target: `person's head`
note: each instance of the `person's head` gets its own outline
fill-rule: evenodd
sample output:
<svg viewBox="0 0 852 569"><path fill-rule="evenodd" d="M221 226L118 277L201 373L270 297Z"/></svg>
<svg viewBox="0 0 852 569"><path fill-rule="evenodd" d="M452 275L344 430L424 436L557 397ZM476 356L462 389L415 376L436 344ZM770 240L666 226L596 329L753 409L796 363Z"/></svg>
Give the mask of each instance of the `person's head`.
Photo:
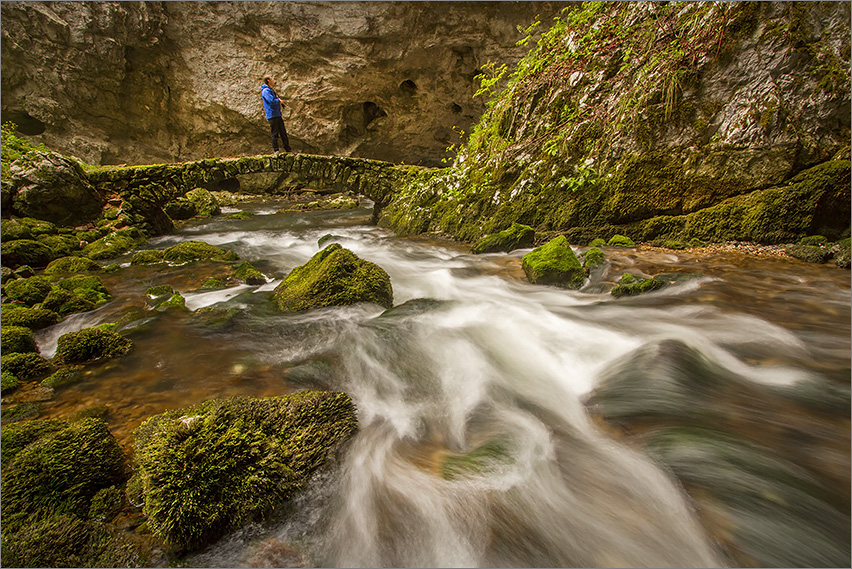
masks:
<svg viewBox="0 0 852 569"><path fill-rule="evenodd" d="M274 78L270 75L268 74L263 76L263 83L271 87L275 86L274 85Z"/></svg>

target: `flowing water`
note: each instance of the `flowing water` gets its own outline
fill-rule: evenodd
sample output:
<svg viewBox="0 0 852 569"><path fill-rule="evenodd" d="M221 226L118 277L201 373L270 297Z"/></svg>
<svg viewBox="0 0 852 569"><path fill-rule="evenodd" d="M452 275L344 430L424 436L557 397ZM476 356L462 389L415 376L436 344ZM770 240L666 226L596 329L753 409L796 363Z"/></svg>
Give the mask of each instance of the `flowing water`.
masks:
<svg viewBox="0 0 852 569"><path fill-rule="evenodd" d="M850 291L848 271L784 260L609 249L605 279L614 280L622 273L696 272L704 276L643 297L615 299L598 283L578 292L528 284L520 268L521 253L471 256L464 246L422 238L404 238L368 224L370 211L279 213L273 204L249 204L254 216L245 220L220 218L194 223L148 244L159 249L192 238L233 250L271 278L268 284L199 292L201 282L223 270L216 265L129 267L102 277L115 299L95 312L78 315L38 335L42 353L50 356L61 333L116 319L130 311L142 315L127 332L136 345L129 356L87 368L85 381L59 391L44 407L45 415L62 416L93 405L108 404L111 429L124 445L132 446L132 430L147 416L214 397L278 395L305 388L340 389L352 395L361 428L335 469L318 477L304 496L283 510L280 522L243 530L189 559L194 566L715 566L742 562L790 564L849 560L849 456ZM270 292L286 273L318 252L317 238L330 233L359 256L383 267L392 278L395 307L390 311L368 304L287 314L276 310ZM155 284L170 284L186 296L189 314L146 313L144 290ZM677 428L718 433L671 446ZM815 489L802 498L786 480L807 481ZM684 371L696 360L705 372ZM721 377L719 389L706 387Z"/></svg>

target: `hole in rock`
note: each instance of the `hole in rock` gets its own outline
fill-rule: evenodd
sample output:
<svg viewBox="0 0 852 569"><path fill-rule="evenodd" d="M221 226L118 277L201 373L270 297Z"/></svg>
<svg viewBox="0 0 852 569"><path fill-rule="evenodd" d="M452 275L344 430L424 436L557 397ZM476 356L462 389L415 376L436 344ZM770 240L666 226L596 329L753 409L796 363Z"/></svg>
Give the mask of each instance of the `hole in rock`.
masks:
<svg viewBox="0 0 852 569"><path fill-rule="evenodd" d="M11 121L17 125L17 131L25 135L32 136L41 134L45 132L45 123L30 115L25 111L16 109L3 112L2 117L2 122Z"/></svg>
<svg viewBox="0 0 852 569"><path fill-rule="evenodd" d="M411 95L415 94L417 90L417 86L415 82L409 79L407 79L400 84L399 89L405 94Z"/></svg>

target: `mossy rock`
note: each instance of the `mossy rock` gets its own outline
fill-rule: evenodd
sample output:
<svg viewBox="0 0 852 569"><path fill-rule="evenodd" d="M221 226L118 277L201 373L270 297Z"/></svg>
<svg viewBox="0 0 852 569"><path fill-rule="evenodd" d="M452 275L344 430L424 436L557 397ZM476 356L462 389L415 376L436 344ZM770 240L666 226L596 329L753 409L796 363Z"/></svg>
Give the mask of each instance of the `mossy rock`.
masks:
<svg viewBox="0 0 852 569"><path fill-rule="evenodd" d="M0 353L6 355L16 353L40 352L34 338L33 333L29 328L18 326L5 326L0 326Z"/></svg>
<svg viewBox="0 0 852 569"><path fill-rule="evenodd" d="M195 261L235 261L239 258L234 252L210 245L201 241L186 241L165 249L164 254L164 260L169 263L175 265L180 265Z"/></svg>
<svg viewBox="0 0 852 569"><path fill-rule="evenodd" d="M42 302L52 290L53 286L49 278L42 276L33 276L35 277L24 278L11 281L6 284L4 288L6 296L13 301L20 302L29 306Z"/></svg>
<svg viewBox="0 0 852 569"><path fill-rule="evenodd" d="M3 427L0 431L0 462L3 468L22 450L31 443L44 436L61 430L67 427L67 422L57 419L46 419L23 422Z"/></svg>
<svg viewBox="0 0 852 569"><path fill-rule="evenodd" d="M169 298L161 301L156 304L156 310L162 312L169 311L184 312L188 310L185 303L185 298L178 292L174 292Z"/></svg>
<svg viewBox="0 0 852 569"><path fill-rule="evenodd" d="M651 278L645 278L637 277L629 273L625 273L621 278L619 282L611 291L611 295L615 297L630 296L634 296L662 288L666 286L665 282Z"/></svg>
<svg viewBox="0 0 852 569"><path fill-rule="evenodd" d="M73 236L67 235L41 235L35 239L45 245L52 251L52 258L55 259L71 255L80 249L78 240Z"/></svg>
<svg viewBox="0 0 852 569"><path fill-rule="evenodd" d="M109 234L86 246L83 250L82 254L90 259L97 260L109 259L121 256L140 244L140 240L135 238L127 231L119 231Z"/></svg>
<svg viewBox="0 0 852 569"><path fill-rule="evenodd" d="M23 265L30 265L36 267L44 267L57 256L51 248L44 244L38 241L25 239L7 242L3 242L0 248L4 265L11 267L17 267Z"/></svg>
<svg viewBox="0 0 852 569"><path fill-rule="evenodd" d="M626 236L617 234L611 237L607 243L608 246L623 247L635 247L633 240Z"/></svg>
<svg viewBox="0 0 852 569"><path fill-rule="evenodd" d="M109 230L105 228L97 228L99 229L94 229L82 231L78 231L75 236L78 241L84 241L88 244L98 240L108 234Z"/></svg>
<svg viewBox="0 0 852 569"><path fill-rule="evenodd" d="M41 308L4 306L2 310L2 321L4 325L17 326L22 326L34 330L39 330L60 322L61 317L55 312L45 308Z"/></svg>
<svg viewBox="0 0 852 569"><path fill-rule="evenodd" d="M152 249L154 250L146 250L135 252L131 259L131 265L141 265L154 264L164 262L164 252L161 250Z"/></svg>
<svg viewBox="0 0 852 569"><path fill-rule="evenodd" d="M110 486L99 491L92 499L89 511L88 518L92 520L104 522L112 519L120 512L124 504L125 497L123 491L116 486Z"/></svg>
<svg viewBox="0 0 852 569"><path fill-rule="evenodd" d="M154 299L166 296L171 296L174 292L173 288L170 285L164 284L151 287L146 290L146 295Z"/></svg>
<svg viewBox="0 0 852 569"><path fill-rule="evenodd" d="M586 252L583 258L583 267L587 272L595 269L603 265L605 261L605 254L598 248L594 247Z"/></svg>
<svg viewBox="0 0 852 569"><path fill-rule="evenodd" d="M233 213L226 216L228 219L239 220L248 219L254 216L251 212L241 211L239 212Z"/></svg>
<svg viewBox="0 0 852 569"><path fill-rule="evenodd" d="M693 238L689 240L689 246L693 248L699 248L704 247L708 244L698 238Z"/></svg>
<svg viewBox="0 0 852 569"><path fill-rule="evenodd" d="M4 393L8 393L14 390L20 386L20 383L17 377L11 373L7 371L3 370L0 374L0 392Z"/></svg>
<svg viewBox="0 0 852 569"><path fill-rule="evenodd" d="M33 239L40 235L49 235L58 233L56 225L48 221L25 217L2 220L0 223L0 235L3 241L10 241L22 239Z"/></svg>
<svg viewBox="0 0 852 569"><path fill-rule="evenodd" d="M239 398L211 400L190 408L171 411L149 418L135 431L136 451L145 503L144 511L153 534L174 548L191 548L201 546L246 523L266 517L303 487L311 475L325 463L358 429L354 406L346 394L338 392L306 392L265 399Z"/></svg>
<svg viewBox="0 0 852 569"><path fill-rule="evenodd" d="M107 423L98 419L86 419L78 423L65 423L61 429L51 432L46 432L16 453L3 468L2 487L2 511L4 531L15 530L33 519L54 514L86 515L93 497L100 489L122 483L124 475L124 457L119 445L110 432Z"/></svg>
<svg viewBox="0 0 852 569"><path fill-rule="evenodd" d="M828 246L828 242L827 238L821 235L813 235L804 237L799 241L798 245L809 246L821 246L823 247Z"/></svg>
<svg viewBox="0 0 852 569"><path fill-rule="evenodd" d="M133 567L144 566L138 546L128 539L123 533L105 524L94 521L86 521L70 515L58 514L28 524L10 536L3 547L4 563L15 567Z"/></svg>
<svg viewBox="0 0 852 569"><path fill-rule="evenodd" d="M64 366L40 382L42 386L56 389L72 385L78 383L83 380L82 366Z"/></svg>
<svg viewBox="0 0 852 569"><path fill-rule="evenodd" d="M317 245L322 248L327 244L331 242L338 241L344 237L333 234L326 234L322 236L317 240Z"/></svg>
<svg viewBox="0 0 852 569"><path fill-rule="evenodd" d="M664 248L676 250L682 250L687 247L681 241L673 240L665 240L662 245Z"/></svg>
<svg viewBox="0 0 852 569"><path fill-rule="evenodd" d="M265 284L266 280L264 275L248 262L241 262L234 270L234 276L249 285L258 285Z"/></svg>
<svg viewBox="0 0 852 569"><path fill-rule="evenodd" d="M66 256L54 260L50 262L43 272L46 274L53 274L91 272L96 272L101 270L101 265L93 260L86 257L70 256Z"/></svg>
<svg viewBox="0 0 852 569"><path fill-rule="evenodd" d="M444 479L451 481L464 477L481 476L505 466L513 461L512 457L505 442L499 439L494 439L465 454L453 454L446 457L441 467L441 474Z"/></svg>
<svg viewBox="0 0 852 569"><path fill-rule="evenodd" d="M41 305L44 308L52 311L62 316L66 316L70 314L89 311L95 309L95 303L88 299L71 291L56 286L47 296Z"/></svg>
<svg viewBox="0 0 852 569"><path fill-rule="evenodd" d="M59 280L56 284L57 287L67 290L92 302L98 304L110 300L111 296L102 281L96 276L77 275Z"/></svg>
<svg viewBox="0 0 852 569"><path fill-rule="evenodd" d="M275 288L274 293L279 309L297 311L320 307L349 305L362 302L372 302L389 309L393 304L393 293L390 278L386 272L376 264L363 260L337 243L333 243L312 257L306 264L294 268L282 282Z"/></svg>
<svg viewBox="0 0 852 569"><path fill-rule="evenodd" d="M164 212L173 220L178 221L182 221L190 219L196 216L198 212L196 206L191 202L183 198L179 198L168 203L164 208Z"/></svg>
<svg viewBox="0 0 852 569"><path fill-rule="evenodd" d="M850 257L852 250L850 250L850 239L846 238L837 243L834 248L834 263L839 267L849 269L852 263Z"/></svg>
<svg viewBox="0 0 852 569"><path fill-rule="evenodd" d="M117 357L124 355L132 348L132 341L117 333L103 330L96 327L92 327L62 335L58 341L56 353L54 361L59 364L89 363L96 360Z"/></svg>
<svg viewBox="0 0 852 569"><path fill-rule="evenodd" d="M535 230L529 226L513 222L511 226L507 229L494 234L489 235L479 240L472 246L471 251L474 254L481 254L495 252L508 252L516 249L532 247L535 240Z"/></svg>
<svg viewBox="0 0 852 569"><path fill-rule="evenodd" d="M51 373L53 369L50 363L44 357L37 353L31 352L21 353L3 355L0 359L0 367L4 371L9 372L20 380L25 381L41 379Z"/></svg>
<svg viewBox="0 0 852 569"><path fill-rule="evenodd" d="M560 236L524 255L522 259L522 267L529 281L535 284L552 285L572 289L580 288L585 280L585 271L564 236Z"/></svg>
<svg viewBox="0 0 852 569"><path fill-rule="evenodd" d="M220 290L228 287L227 279L224 277L210 277L203 282L200 288L203 290Z"/></svg>
<svg viewBox="0 0 852 569"><path fill-rule="evenodd" d="M4 424L34 419L40 415L40 408L37 402L28 401L3 409L0 415Z"/></svg>
<svg viewBox="0 0 852 569"><path fill-rule="evenodd" d="M815 263L819 264L826 263L833 255L830 249L826 247L805 245L789 245L785 247L785 252L792 257L810 263Z"/></svg>
<svg viewBox="0 0 852 569"><path fill-rule="evenodd" d="M601 238L595 238L590 242L588 246L594 248L598 248L606 245L606 240L605 240Z"/></svg>
<svg viewBox="0 0 852 569"><path fill-rule="evenodd" d="M197 188L185 194L185 199L195 207L197 216L206 217L220 215L221 211L219 204L214 195L209 191L203 188Z"/></svg>
<svg viewBox="0 0 852 569"><path fill-rule="evenodd" d="M110 413L110 409L108 405L103 404L99 405L96 405L79 410L67 416L67 420L71 422L75 422L90 418L96 418L106 420L106 419Z"/></svg>

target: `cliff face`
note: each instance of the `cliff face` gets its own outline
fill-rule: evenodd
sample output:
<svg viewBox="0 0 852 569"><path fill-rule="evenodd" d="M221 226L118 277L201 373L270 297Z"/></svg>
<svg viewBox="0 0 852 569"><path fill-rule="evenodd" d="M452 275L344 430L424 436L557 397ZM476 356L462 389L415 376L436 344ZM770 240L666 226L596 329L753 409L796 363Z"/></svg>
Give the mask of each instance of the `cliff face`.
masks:
<svg viewBox="0 0 852 569"><path fill-rule="evenodd" d="M480 67L487 62L515 64L529 48L516 46L519 30L538 16L549 23L566 2L2 2L2 118L16 122L34 140L92 163L133 163L197 159L205 157L266 153L272 150L259 98L260 79L265 72L276 76L292 146L296 151L347 155L437 165L448 145L459 140L453 126L465 130L485 109L480 99L472 100Z"/></svg>
<svg viewBox="0 0 852 569"><path fill-rule="evenodd" d="M566 12L513 71L498 69L482 89L494 89L485 113L450 169L421 175L385 213L384 222L403 232L440 231L469 241L521 221L542 231L568 232L577 241L618 231L643 240L659 237L772 241L790 239L804 232L848 233L850 114L850 12L849 3L587 3ZM792 176L835 157L842 162L819 170L819 183L806 183ZM745 195L774 187L781 189L744 200ZM779 224L795 218L805 220L793 227Z"/></svg>

